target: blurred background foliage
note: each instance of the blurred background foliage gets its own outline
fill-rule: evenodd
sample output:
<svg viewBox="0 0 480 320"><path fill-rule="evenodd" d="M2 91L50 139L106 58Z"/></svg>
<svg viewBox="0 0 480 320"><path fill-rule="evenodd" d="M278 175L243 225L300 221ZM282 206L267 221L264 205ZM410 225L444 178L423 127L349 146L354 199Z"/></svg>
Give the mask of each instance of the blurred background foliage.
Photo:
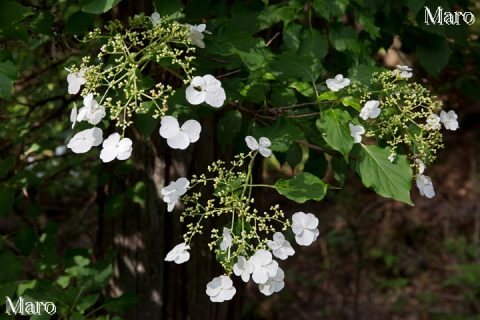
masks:
<svg viewBox="0 0 480 320"><path fill-rule="evenodd" d="M443 7L445 11L472 11L479 18L480 6L476 1L419 0L397 1L375 0L252 1L160 0L139 2L126 0L1 0L0 19L0 296L55 301L60 319L223 319L226 315L237 319L480 319L480 230L478 121L480 102L478 22L470 26L424 25L424 6L431 8ZM216 157L227 157L243 147L242 138L252 120L270 122L278 116L260 112L264 104L278 107L303 103L314 96L314 90L323 90L321 79L340 73L362 81L380 67L392 67L400 63L414 66L415 80L423 83L460 115L460 130L446 136L446 147L430 174L436 183L437 197L430 201L413 196L416 208L381 198L362 187L357 178L345 174L341 161L331 162L294 144L281 153L258 174L258 178L273 182L275 177L292 175L300 165L345 187L321 203L309 203L305 209L318 215L323 236L315 246L300 250L295 260L286 262L286 290L267 299L248 286L229 305L213 306L203 297L205 281L213 276L212 267L192 276L192 267L162 266L165 249L179 239L180 229L152 197L152 184L183 170L191 171L193 157L201 170L210 159L201 160L204 147ZM149 16L155 10L164 15L176 15L189 24L205 23L213 35L206 37L206 49L198 51L198 74L211 73L220 77L228 95L240 103L223 108L219 115L206 108L184 108L182 91L170 101L180 115L202 116L210 129L203 146L199 143L188 161L166 150L156 133L158 123L140 115L136 120L137 149L131 162L103 165L95 152L80 156L69 153L64 146L72 134L67 116L76 97L66 94L66 68L85 55L96 55L96 48L77 41L87 31L115 17L123 21L142 12ZM295 210L293 204L268 192L257 194L263 207L279 201L287 213ZM147 169L153 161L162 162L163 177L154 180ZM145 273L153 276L127 286L131 278L145 277ZM199 252L200 258L209 261L209 252ZM133 222L137 232L125 234ZM150 231L152 221L163 226ZM141 218L147 211L151 220ZM165 238L158 245L155 238Z"/></svg>

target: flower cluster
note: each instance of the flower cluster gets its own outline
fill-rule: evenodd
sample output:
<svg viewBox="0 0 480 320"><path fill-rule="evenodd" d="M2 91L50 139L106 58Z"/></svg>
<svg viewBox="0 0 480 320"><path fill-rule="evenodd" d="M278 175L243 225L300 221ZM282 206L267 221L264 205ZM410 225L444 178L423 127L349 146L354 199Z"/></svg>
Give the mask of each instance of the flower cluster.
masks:
<svg viewBox="0 0 480 320"><path fill-rule="evenodd" d="M245 140L251 151L247 154L239 154L231 164L231 168L226 168L225 163L221 161L214 162L208 169L212 177L196 176L190 181L185 178L180 178L161 190L170 212L179 199L183 200L185 208L181 215L181 222L194 221L187 224L187 231L184 235L184 241L173 248L164 260L179 263L187 261L189 257L188 252L192 238L197 234L202 234L203 224L208 218L225 217L229 222L221 228L221 234L218 229L212 229L212 240L209 244L209 248L216 253L217 260L224 267L225 274L215 278L206 285L206 292L212 302L221 302L232 299L236 292L231 279L232 274L238 276L245 282L252 281L257 284L261 293L270 295L281 290L284 286L284 273L276 259L284 260L296 253L286 236L285 232L291 226L292 236L299 245L307 246L313 243L319 235L318 220L312 213L296 212L290 221L285 218L285 214L277 205L262 213L254 208L254 200L251 196L253 188L258 186L252 183L252 168L257 154L268 157L273 153L269 148L272 142L266 137L255 138L248 135ZM191 189L207 185L212 184L214 191L214 197L203 204L201 191L193 192Z"/></svg>
<svg viewBox="0 0 480 320"><path fill-rule="evenodd" d="M84 57L81 64L70 69L67 78L69 94L80 94L83 98L83 105L78 111L75 105L70 114L73 129L78 122L85 122L95 127L86 129L74 135L66 146L76 153L84 153L96 146L102 145L100 157L103 162L109 162L115 159L125 160L130 157L133 149L131 140L125 137L126 128L133 123L133 114L151 112L155 118L161 118L160 134L172 149L185 149L200 138L201 124L194 119L185 121L181 126L176 118L167 115L169 98L175 93L175 89L163 82L164 76L159 76L160 81L154 84L156 79L152 79L145 75L143 71L156 71L155 74L168 75L179 78L187 86L185 99L193 105L204 103L219 109L224 103L226 95L220 81L210 74L192 77L195 69L192 65L196 46L205 48L203 33L209 33L204 25L194 26L180 23L170 18L163 18L156 12L149 17L138 15L129 21L129 26L125 27L118 21L109 22L106 33L102 34L99 28L91 31L83 41L87 42L97 40L101 43L100 52L92 65L90 57ZM103 131L98 127L106 117L114 121L121 134L116 132L112 134L103 142Z"/></svg>

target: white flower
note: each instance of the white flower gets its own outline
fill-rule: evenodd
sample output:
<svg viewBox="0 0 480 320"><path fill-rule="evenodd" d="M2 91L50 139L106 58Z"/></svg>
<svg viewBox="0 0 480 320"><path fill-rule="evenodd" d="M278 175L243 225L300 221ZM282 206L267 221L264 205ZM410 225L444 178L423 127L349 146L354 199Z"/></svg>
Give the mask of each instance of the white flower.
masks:
<svg viewBox="0 0 480 320"><path fill-rule="evenodd" d="M273 277L269 278L265 284L259 284L259 286L260 292L267 296L280 291L284 288L284 271L280 268L278 268L276 273Z"/></svg>
<svg viewBox="0 0 480 320"><path fill-rule="evenodd" d="M201 130L201 126L199 122L195 120L188 120L180 127L179 123L177 119L171 116L166 116L162 118L159 132L162 137L166 139L168 146L174 149L180 149L184 150L192 143L196 142L199 138Z"/></svg>
<svg viewBox="0 0 480 320"><path fill-rule="evenodd" d="M303 246L307 246L311 244L316 240L319 235L318 224L318 220L313 214L309 213L305 214L304 212L296 212L292 217L292 224L291 228L295 235L295 239L298 244Z"/></svg>
<svg viewBox="0 0 480 320"><path fill-rule="evenodd" d="M275 232L273 236L273 240L268 240L267 242L267 246L271 249L274 256L282 260L284 260L288 258L288 256L293 256L295 252L288 240L286 240L283 234L279 232Z"/></svg>
<svg viewBox="0 0 480 320"><path fill-rule="evenodd" d="M160 24L161 18L160 14L157 12L153 12L150 17L150 19L152 22L154 26Z"/></svg>
<svg viewBox="0 0 480 320"><path fill-rule="evenodd" d="M417 187L419 190L421 195L426 197L428 198L432 198L436 195L435 194L434 188L431 179L427 176L426 176L422 174L418 176L417 175L416 182Z"/></svg>
<svg viewBox="0 0 480 320"><path fill-rule="evenodd" d="M168 205L167 211L172 212L175 205L179 198L186 193L188 187L190 183L187 178L182 177L176 180L177 181L172 181L169 185L161 189L161 194L163 195L163 199Z"/></svg>
<svg viewBox="0 0 480 320"><path fill-rule="evenodd" d="M104 140L102 146L103 148L100 154L100 157L103 162L110 162L116 158L119 160L124 160L128 159L131 155L132 151L132 141L128 138L121 138L120 134L116 133L112 133L108 138Z"/></svg>
<svg viewBox="0 0 480 320"><path fill-rule="evenodd" d="M96 125L105 117L106 113L104 107L98 104L98 102L93 99L93 94L91 93L85 97L83 101L84 105L78 112L77 121L82 121L87 120L91 125Z"/></svg>
<svg viewBox="0 0 480 320"><path fill-rule="evenodd" d="M396 68L397 73L399 73L400 77L407 79L412 77L412 72L410 71L414 70L410 67L405 65L397 65Z"/></svg>
<svg viewBox="0 0 480 320"><path fill-rule="evenodd" d="M225 90L221 86L221 82L211 75L207 74L202 77L198 76L194 77L189 85L186 90L186 99L190 104L194 105L198 105L204 102L213 107L218 108L222 106L226 98Z"/></svg>
<svg viewBox="0 0 480 320"><path fill-rule="evenodd" d="M185 262L189 260L190 256L190 253L186 250L190 250L190 246L185 243L181 243L177 245L167 254L166 258L165 256L165 261L173 261L177 264L180 264Z"/></svg>
<svg viewBox="0 0 480 320"><path fill-rule="evenodd" d="M427 118L426 120L427 124L426 126L428 130L439 130L441 129L440 118L438 115L434 114L430 114Z"/></svg>
<svg viewBox="0 0 480 320"><path fill-rule="evenodd" d="M78 115L76 104L74 104L74 108L71 111L70 116L70 120L72 123L72 130L75 127L77 119L77 115Z"/></svg>
<svg viewBox="0 0 480 320"><path fill-rule="evenodd" d="M232 245L232 237L230 232L229 229L224 227L223 230L223 236L222 241L220 244L220 249L223 251L225 251L229 249Z"/></svg>
<svg viewBox="0 0 480 320"><path fill-rule="evenodd" d="M458 123L457 119L458 117L456 113L452 110L446 112L442 110L440 114L440 120L443 124L447 130L451 130L453 131L457 130L459 126Z"/></svg>
<svg viewBox="0 0 480 320"><path fill-rule="evenodd" d="M380 101L376 100L370 100L365 103L360 113L360 117L364 120L371 118L373 119L378 117L381 111L382 110L378 107L380 106Z"/></svg>
<svg viewBox="0 0 480 320"><path fill-rule="evenodd" d="M233 269L234 274L241 277L241 278L244 282L248 282L250 278L250 275L253 273L254 269L254 265L248 260L244 257L243 256L239 256L237 261L238 262L234 264Z"/></svg>
<svg viewBox="0 0 480 320"><path fill-rule="evenodd" d="M395 161L395 156L393 153L389 155L387 159L392 163Z"/></svg>
<svg viewBox="0 0 480 320"><path fill-rule="evenodd" d="M203 32L207 33L211 33L210 32L206 30L206 26L205 24L193 25L188 24L190 31L190 39L194 45L195 45L201 48L205 48L205 45L203 40L204 36Z"/></svg>
<svg viewBox="0 0 480 320"><path fill-rule="evenodd" d="M249 260L254 266L254 270L252 274L252 278L255 283L260 284L265 284L269 278L273 277L276 273L278 268L278 263L272 259L272 255L271 252L263 249L259 249Z"/></svg>
<svg viewBox="0 0 480 320"><path fill-rule="evenodd" d="M415 159L415 163L417 164L418 168L418 174L423 174L425 169L425 165L422 160L418 159Z"/></svg>
<svg viewBox="0 0 480 320"><path fill-rule="evenodd" d="M67 147L71 149L74 153L85 153L89 151L93 146L97 146L101 144L103 139L103 134L101 129L95 127L93 128L87 129L77 133L72 137L67 145Z"/></svg>
<svg viewBox="0 0 480 320"><path fill-rule="evenodd" d="M353 138L355 143L361 143L362 139L362 136L365 132L365 130L363 126L359 125L354 125L351 123L349 123L350 133Z"/></svg>
<svg viewBox="0 0 480 320"><path fill-rule="evenodd" d="M84 77L84 73L81 69L80 71L76 73L72 73L68 74L67 78L68 86L68 93L71 94L76 94L79 92L81 85L82 85L86 83L86 79Z"/></svg>
<svg viewBox="0 0 480 320"><path fill-rule="evenodd" d="M333 78L327 79L326 82L327 87L332 91L336 92L342 89L350 84L350 79L346 78L344 78L342 74L338 74Z"/></svg>
<svg viewBox="0 0 480 320"><path fill-rule="evenodd" d="M207 284L206 288L206 292L212 302L223 302L232 299L236 292L236 290L231 279L228 276L222 275L218 277L215 277L212 281Z"/></svg>
<svg viewBox="0 0 480 320"><path fill-rule="evenodd" d="M257 143L257 140L252 136L248 136L244 139L247 145L250 149L254 151L258 150L261 155L265 157L269 157L272 153L272 151L269 147L271 146L271 142L268 138L264 137L261 137Z"/></svg>

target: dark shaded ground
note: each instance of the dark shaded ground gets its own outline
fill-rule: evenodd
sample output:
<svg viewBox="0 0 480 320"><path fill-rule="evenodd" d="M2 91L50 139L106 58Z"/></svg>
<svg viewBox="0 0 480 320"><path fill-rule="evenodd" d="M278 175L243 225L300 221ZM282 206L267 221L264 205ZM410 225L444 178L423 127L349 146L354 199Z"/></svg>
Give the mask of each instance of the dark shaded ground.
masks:
<svg viewBox="0 0 480 320"><path fill-rule="evenodd" d="M363 188L356 177L349 177L343 190L332 193L330 200L315 204L296 205L288 202L281 205L289 215L300 210L314 212L319 218L322 237L312 246L303 249L295 244L296 255L285 262L280 263L286 274L286 288L280 293L268 298L263 297L255 286L249 285L247 292L248 300L244 307L246 318L287 319L479 319L480 252L478 244L480 235L480 212L478 192L478 135L473 127L461 126L464 122L460 119L461 130L445 133L445 147L436 163L425 172L433 179L437 194L432 200L421 197L415 187L413 195L414 207L378 197L372 192ZM281 201L268 192L262 198L272 202Z"/></svg>

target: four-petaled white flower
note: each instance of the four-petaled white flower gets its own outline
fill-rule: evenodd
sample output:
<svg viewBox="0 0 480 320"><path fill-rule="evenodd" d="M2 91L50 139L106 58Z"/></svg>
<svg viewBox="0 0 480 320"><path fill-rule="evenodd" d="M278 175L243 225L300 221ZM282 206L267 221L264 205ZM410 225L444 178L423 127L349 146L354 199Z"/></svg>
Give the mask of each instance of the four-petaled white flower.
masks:
<svg viewBox="0 0 480 320"><path fill-rule="evenodd" d="M252 274L252 278L255 283L260 284L265 284L269 278L273 277L276 273L278 268L278 263L272 259L272 255L271 252L263 249L258 249L255 253L249 260L253 265L254 269Z"/></svg>
<svg viewBox="0 0 480 320"><path fill-rule="evenodd" d="M438 115L434 114L431 114L427 117L426 121L427 125L426 126L428 130L440 130L441 128L440 118Z"/></svg>
<svg viewBox="0 0 480 320"><path fill-rule="evenodd" d="M86 121L93 125L97 125L106 115L105 108L97 103L93 98L93 94L91 93L85 97L83 101L84 105L78 112L77 121Z"/></svg>
<svg viewBox="0 0 480 320"><path fill-rule="evenodd" d="M228 276L222 275L218 277L215 277L212 281L207 284L206 288L206 292L212 302L223 302L232 299L236 292L236 290L231 279Z"/></svg>
<svg viewBox="0 0 480 320"><path fill-rule="evenodd" d="M161 20L161 17L159 13L157 12L153 12L150 17L150 19L152 22L154 26L160 24Z"/></svg>
<svg viewBox="0 0 480 320"><path fill-rule="evenodd" d="M201 48L205 48L205 45L203 40L204 38L204 32L206 33L210 33L210 32L206 30L206 24L192 25L188 24L188 26L190 30L190 39L194 45L195 45Z"/></svg>
<svg viewBox="0 0 480 320"><path fill-rule="evenodd" d="M204 102L213 107L218 108L222 106L226 98L225 90L221 87L221 82L211 75L207 74L202 77L199 76L195 76L186 90L186 99L190 104L194 105L198 105Z"/></svg>
<svg viewBox="0 0 480 320"><path fill-rule="evenodd" d="M232 236L229 230L229 229L224 227L223 230L223 234L222 241L220 244L220 248L222 251L226 251L227 250L232 246Z"/></svg>
<svg viewBox="0 0 480 320"><path fill-rule="evenodd" d="M424 173L425 169L425 165L423 161L419 159L415 159L415 163L417 164L418 170L418 174L420 174L420 175Z"/></svg>
<svg viewBox="0 0 480 320"><path fill-rule="evenodd" d="M373 119L378 117L381 111L382 110L378 107L380 106L380 101L376 100L370 100L365 103L360 113L360 117L364 120L371 118Z"/></svg>
<svg viewBox="0 0 480 320"><path fill-rule="evenodd" d="M451 130L453 131L457 130L459 126L457 118L458 118L457 114L452 110L446 112L442 110L440 114L440 120L443 124L447 130Z"/></svg>
<svg viewBox="0 0 480 320"><path fill-rule="evenodd" d="M412 68L406 65L397 65L396 68L397 72L400 76L402 78L406 79L411 78L413 74L412 73L411 71L413 70Z"/></svg>
<svg viewBox="0 0 480 320"><path fill-rule="evenodd" d="M319 235L318 225L319 221L313 214L309 213L300 212L296 212L292 217L292 230L295 235L295 239L298 244L303 246L307 246L311 244L316 240Z"/></svg>
<svg viewBox="0 0 480 320"><path fill-rule="evenodd" d="M288 240L285 239L284 235L280 232L276 232L273 236L273 240L268 240L267 242L267 246L271 249L274 256L282 260L284 260L288 258L288 256L293 256L295 252Z"/></svg>
<svg viewBox="0 0 480 320"><path fill-rule="evenodd" d="M71 94L77 94L79 91L81 86L85 84L87 82L85 78L84 77L84 73L81 69L79 72L73 73L68 74L67 78L68 86L68 93Z"/></svg>
<svg viewBox="0 0 480 320"><path fill-rule="evenodd" d="M435 195L435 193L432 181L431 181L430 177L429 177L422 174L417 176L416 181L417 188L419 189L421 195L426 197L429 198L433 198Z"/></svg>
<svg viewBox="0 0 480 320"><path fill-rule="evenodd" d="M254 151L258 150L261 155L265 157L267 157L271 156L272 152L272 151L269 147L271 146L271 142L268 138L264 137L261 137L257 143L257 140L252 136L248 136L244 139L246 143L249 148L250 149Z"/></svg>
<svg viewBox="0 0 480 320"><path fill-rule="evenodd" d="M362 136L365 132L365 130L363 126L359 125L355 125L351 123L349 123L350 133L355 143L361 143L362 139Z"/></svg>
<svg viewBox="0 0 480 320"><path fill-rule="evenodd" d="M74 153L85 153L89 151L93 146L97 146L101 144L103 139L103 134L101 129L95 127L93 128L87 129L77 133L72 137L67 145L67 147L71 149Z"/></svg>
<svg viewBox="0 0 480 320"><path fill-rule="evenodd" d="M176 264L180 264L185 262L189 260L191 254L187 251L190 249L190 246L185 243L181 243L177 245L167 254L166 258L165 256L165 261L172 261L176 263Z"/></svg>
<svg viewBox="0 0 480 320"><path fill-rule="evenodd" d="M199 122L195 120L188 120L180 127L179 123L177 119L171 116L166 116L162 118L159 132L162 137L166 139L168 146L174 149L186 149L190 144L195 142L199 139L201 130L201 126Z"/></svg>
<svg viewBox="0 0 480 320"><path fill-rule="evenodd" d="M237 261L238 262L234 264L233 269L234 274L241 277L241 278L244 282L248 282L250 278L250 275L253 273L254 269L254 265L248 260L244 257L243 256L239 256Z"/></svg>
<svg viewBox="0 0 480 320"><path fill-rule="evenodd" d="M328 88L332 91L336 92L344 88L350 84L350 79L346 78L344 78L342 74L337 74L334 78L330 78L326 80L326 84Z"/></svg>
<svg viewBox="0 0 480 320"><path fill-rule="evenodd" d="M280 268L278 268L276 274L272 277L268 279L266 283L262 284L259 284L259 288L260 292L267 296L269 296L274 293L277 292L281 291L284 287L284 271Z"/></svg>
<svg viewBox="0 0 480 320"><path fill-rule="evenodd" d="M395 156L392 152L392 154L390 154L387 158L392 164L395 160Z"/></svg>
<svg viewBox="0 0 480 320"><path fill-rule="evenodd" d="M168 204L167 212L172 212L175 205L181 196L185 194L190 183L190 181L186 178L182 177L174 181L173 181L167 186L161 189L161 193L163 196L163 201Z"/></svg>
<svg viewBox="0 0 480 320"><path fill-rule="evenodd" d="M116 133L112 133L108 138L104 140L102 146L103 148L100 154L100 157L103 162L110 162L116 158L119 160L124 160L128 159L131 155L132 151L132 143L131 139L127 138L121 138L120 134Z"/></svg>

